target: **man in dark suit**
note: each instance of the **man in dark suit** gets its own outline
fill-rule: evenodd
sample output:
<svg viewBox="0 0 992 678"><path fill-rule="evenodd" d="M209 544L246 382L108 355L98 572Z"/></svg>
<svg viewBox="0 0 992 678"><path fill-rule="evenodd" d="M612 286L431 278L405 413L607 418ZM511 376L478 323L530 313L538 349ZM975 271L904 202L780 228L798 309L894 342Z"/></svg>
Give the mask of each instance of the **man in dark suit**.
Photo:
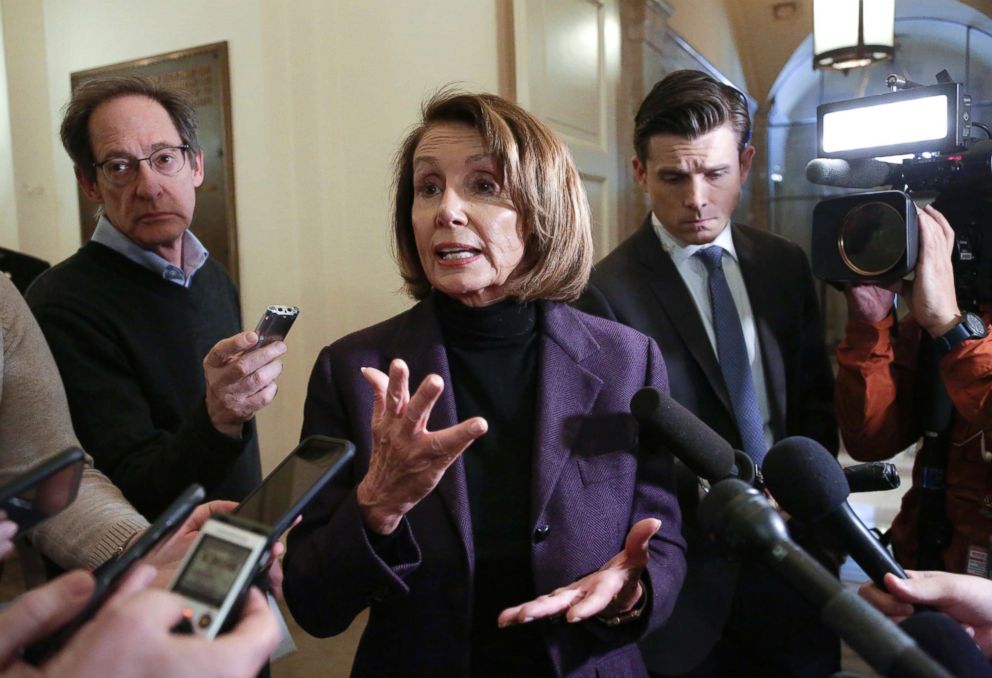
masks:
<svg viewBox="0 0 992 678"><path fill-rule="evenodd" d="M640 229L600 262L578 307L631 326L656 339L668 366L671 395L739 449L744 450L758 466L771 443L790 435L810 436L836 452L837 434L832 405L832 376L820 326L818 305L806 256L798 246L778 236L730 221L756 152L750 141L750 122L745 95L699 71L676 71L655 85L636 115L633 169L653 208ZM776 576L756 565L731 566L710 552L694 528L695 487L680 488L689 553L688 579L668 625L641 644L649 667L658 675L728 676L733 675L828 675L839 668L839 644Z"/></svg>

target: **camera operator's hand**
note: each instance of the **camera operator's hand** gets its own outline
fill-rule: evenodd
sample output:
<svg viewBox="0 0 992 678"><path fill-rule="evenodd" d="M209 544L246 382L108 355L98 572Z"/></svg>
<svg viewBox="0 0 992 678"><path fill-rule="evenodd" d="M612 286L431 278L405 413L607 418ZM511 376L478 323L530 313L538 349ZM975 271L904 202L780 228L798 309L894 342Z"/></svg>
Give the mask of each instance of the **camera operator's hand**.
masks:
<svg viewBox="0 0 992 678"><path fill-rule="evenodd" d="M917 323L934 337L941 336L961 320L956 298L952 260L955 234L946 219L938 210L929 205L918 210L919 236L920 248L914 279L911 283L902 281L888 288L867 284L847 286L844 291L847 301L849 318L871 323L878 323L892 311L895 292L903 294Z"/></svg>
<svg viewBox="0 0 992 678"><path fill-rule="evenodd" d="M956 298L952 257L955 240L954 232L944 216L930 205L918 211L920 249L916 270L916 276L911 286L904 284L904 293L915 321L933 337L940 337L960 322L961 315Z"/></svg>

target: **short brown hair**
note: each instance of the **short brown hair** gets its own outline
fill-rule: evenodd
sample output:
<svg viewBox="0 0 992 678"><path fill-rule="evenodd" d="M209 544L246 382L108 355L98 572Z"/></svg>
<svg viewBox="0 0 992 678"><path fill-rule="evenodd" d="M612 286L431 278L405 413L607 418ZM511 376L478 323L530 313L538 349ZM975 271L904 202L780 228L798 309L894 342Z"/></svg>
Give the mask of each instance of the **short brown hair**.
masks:
<svg viewBox="0 0 992 678"><path fill-rule="evenodd" d="M647 150L651 137L660 134L672 134L689 139L695 139L728 122L738 135L739 150L743 151L748 145L751 135L751 124L746 96L736 88L718 81L704 72L693 70L680 70L672 73L656 83L641 105L635 117L634 145L636 154L643 164L647 159Z"/></svg>
<svg viewBox="0 0 992 678"><path fill-rule="evenodd" d="M424 299L432 289L420 261L412 225L412 209L414 197L413 156L424 134L433 126L446 123L464 124L476 130L506 178L508 193L522 221L525 255L521 263L523 274L514 280L507 296L522 301L538 300L571 301L578 298L588 279L592 262L592 242L589 209L579 173L567 147L548 126L514 103L492 94L473 94L443 89L422 105L421 120L405 138L396 157L393 231L394 253L408 293L416 299Z"/></svg>
<svg viewBox="0 0 992 678"><path fill-rule="evenodd" d="M62 144L77 168L90 180L95 180L94 158L88 127L91 115L96 108L109 101L126 96L143 96L158 102L169 115L183 143L188 145L194 167L200 148L196 113L191 102L182 91L159 85L139 75L98 77L87 81L75 88L65 109L60 131Z"/></svg>

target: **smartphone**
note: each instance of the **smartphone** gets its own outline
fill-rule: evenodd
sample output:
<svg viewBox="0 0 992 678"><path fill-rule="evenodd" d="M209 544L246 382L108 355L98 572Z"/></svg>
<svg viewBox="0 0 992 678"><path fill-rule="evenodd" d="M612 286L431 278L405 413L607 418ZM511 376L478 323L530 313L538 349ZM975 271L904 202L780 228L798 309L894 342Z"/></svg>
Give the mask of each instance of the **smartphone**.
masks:
<svg viewBox="0 0 992 678"><path fill-rule="evenodd" d="M185 603L181 620L173 631L193 634L210 639L229 627L228 620L234 621L237 617L247 591L258 571L266 566L270 555L271 533L269 528L237 516L219 514L211 517L200 530L196 540L180 565L178 572L169 586L170 590L184 597Z"/></svg>
<svg viewBox="0 0 992 678"><path fill-rule="evenodd" d="M288 529L296 518L323 487L345 467L354 455L355 447L350 441L315 435L305 439L263 480L262 484L249 494L232 512L238 516L269 527L276 538Z"/></svg>
<svg viewBox="0 0 992 678"><path fill-rule="evenodd" d="M255 331L258 336L258 342L255 348L260 348L274 341L283 341L299 314L299 310L296 306L276 305L270 305L265 310L256 326Z"/></svg>
<svg viewBox="0 0 992 678"><path fill-rule="evenodd" d="M119 578L135 563L146 555L156 546L167 539L189 516L196 507L204 501L206 492L201 485L193 483L169 505L149 528L137 537L133 543L120 556L105 563L95 569L93 573L98 582L95 595L103 592L104 596L113 588Z"/></svg>
<svg viewBox="0 0 992 678"><path fill-rule="evenodd" d="M192 484L168 506L150 527L138 536L130 547L117 558L109 561L95 569L93 573L96 580L94 592L84 609L68 622L48 636L25 648L23 656L30 663L38 665L59 649L81 626L94 616L105 601L116 588L117 583L130 567L173 533L205 498L205 489L198 484Z"/></svg>
<svg viewBox="0 0 992 678"><path fill-rule="evenodd" d="M75 500L85 464L83 451L77 447L71 447L33 467L0 489L0 511L4 512L7 518L18 525L18 533L23 534L61 511Z"/></svg>

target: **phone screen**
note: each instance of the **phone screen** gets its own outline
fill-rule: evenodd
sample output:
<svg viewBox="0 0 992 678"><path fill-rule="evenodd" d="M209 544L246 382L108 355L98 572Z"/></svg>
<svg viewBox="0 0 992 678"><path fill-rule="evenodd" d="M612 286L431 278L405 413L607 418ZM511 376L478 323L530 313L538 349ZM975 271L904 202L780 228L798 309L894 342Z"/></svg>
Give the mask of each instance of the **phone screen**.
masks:
<svg viewBox="0 0 992 678"><path fill-rule="evenodd" d="M220 607L246 561L253 551L249 548L206 534L200 540L195 553L191 556L173 588L178 593L215 607Z"/></svg>
<svg viewBox="0 0 992 678"><path fill-rule="evenodd" d="M260 524L276 528L275 533L280 534L288 528L292 522L324 484L343 468L354 452L354 447L350 442L321 436L311 436L302 442L233 512L237 515Z"/></svg>

